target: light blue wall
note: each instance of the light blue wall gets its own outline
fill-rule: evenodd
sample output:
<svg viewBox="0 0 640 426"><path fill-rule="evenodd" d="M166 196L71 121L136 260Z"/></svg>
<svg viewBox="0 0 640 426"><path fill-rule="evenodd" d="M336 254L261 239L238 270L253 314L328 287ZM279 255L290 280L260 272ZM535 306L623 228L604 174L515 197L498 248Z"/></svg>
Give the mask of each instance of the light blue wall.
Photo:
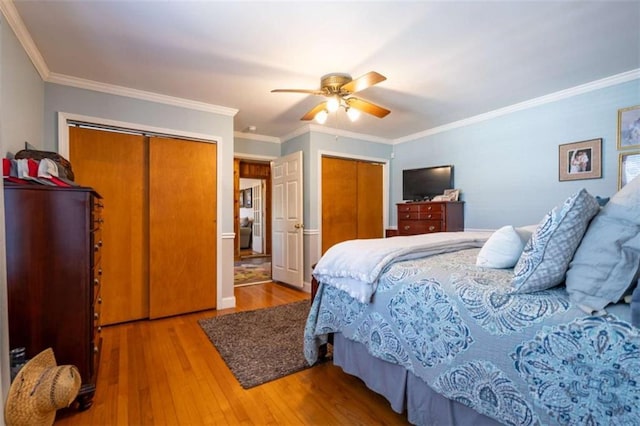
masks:
<svg viewBox="0 0 640 426"><path fill-rule="evenodd" d="M0 99L2 110L1 124L2 152L3 157L8 153L14 154L25 147L25 141L36 147L42 148L44 144L43 137L43 123L42 108L44 101L44 83L37 71L8 24L3 19L1 36L2 52L1 94Z"/></svg>
<svg viewBox="0 0 640 426"><path fill-rule="evenodd" d="M507 224L522 225L538 223L547 211L584 186L592 195L610 196L617 191L618 153L616 147L617 109L640 104L640 79L593 91L474 124L399 144L394 147L395 157L392 161L390 222L397 224L395 203L402 201L402 170L406 169L445 164L454 164L455 187L461 189L465 207L465 228L495 229ZM597 138L603 138L602 167L603 179L558 182L558 145Z"/></svg>
<svg viewBox="0 0 640 426"><path fill-rule="evenodd" d="M273 142L253 140L240 137L235 137L234 148L234 152L236 155L249 154L253 156L276 158L281 155L281 146L279 142Z"/></svg>
<svg viewBox="0 0 640 426"><path fill-rule="evenodd" d="M0 150L2 158L9 154L14 154L24 147L25 140L37 147L42 147L43 131L42 109L44 94L44 84L37 71L34 67L2 14L0 14ZM4 404L9 388L10 379L9 364L9 341L6 272L6 261L5 256L0 256L0 349L0 401ZM4 221L4 192L0 191L0 253L6 253ZM4 425L4 420L0 417L0 425Z"/></svg>

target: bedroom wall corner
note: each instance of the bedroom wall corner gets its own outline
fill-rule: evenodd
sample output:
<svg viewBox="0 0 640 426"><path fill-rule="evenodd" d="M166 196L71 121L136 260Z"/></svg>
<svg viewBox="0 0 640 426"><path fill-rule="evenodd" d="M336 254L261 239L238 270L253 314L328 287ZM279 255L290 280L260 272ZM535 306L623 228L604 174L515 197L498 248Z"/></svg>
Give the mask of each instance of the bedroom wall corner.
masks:
<svg viewBox="0 0 640 426"><path fill-rule="evenodd" d="M24 142L27 141L38 148L43 146L43 119L42 110L44 102L44 83L36 69L5 18L4 10L0 16L0 148L3 157L24 148ZM3 255L0 259L0 394L4 405L10 384L8 315L7 300L6 261ZM0 228L0 252L6 253L4 217L4 194L0 191L0 220L3 225ZM4 416L0 416L0 425L4 425Z"/></svg>

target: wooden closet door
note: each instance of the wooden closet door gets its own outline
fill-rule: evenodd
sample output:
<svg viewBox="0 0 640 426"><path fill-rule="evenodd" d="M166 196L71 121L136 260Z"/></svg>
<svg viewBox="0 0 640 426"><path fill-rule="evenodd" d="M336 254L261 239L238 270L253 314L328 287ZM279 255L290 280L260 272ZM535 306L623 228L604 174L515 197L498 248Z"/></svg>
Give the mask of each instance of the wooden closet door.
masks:
<svg viewBox="0 0 640 426"><path fill-rule="evenodd" d="M383 195L382 186L383 182L382 165L378 163L374 163L359 161L357 163L357 239L378 238L383 238Z"/></svg>
<svg viewBox="0 0 640 426"><path fill-rule="evenodd" d="M150 317L155 318L213 308L216 306L216 144L155 137L149 140L149 175L150 311Z"/></svg>
<svg viewBox="0 0 640 426"><path fill-rule="evenodd" d="M103 246L101 250L102 285L101 292L103 302L101 312L103 325L129 321L149 317L147 271L147 237L145 232L147 212L145 186L145 145L143 136L92 129L72 127L69 130L70 159L77 183L94 188L102 196L105 207L103 212L104 224L102 231Z"/></svg>
<svg viewBox="0 0 640 426"><path fill-rule="evenodd" d="M322 156L322 253L324 254L330 247L339 242L357 238L358 227L357 214L357 163L352 160Z"/></svg>

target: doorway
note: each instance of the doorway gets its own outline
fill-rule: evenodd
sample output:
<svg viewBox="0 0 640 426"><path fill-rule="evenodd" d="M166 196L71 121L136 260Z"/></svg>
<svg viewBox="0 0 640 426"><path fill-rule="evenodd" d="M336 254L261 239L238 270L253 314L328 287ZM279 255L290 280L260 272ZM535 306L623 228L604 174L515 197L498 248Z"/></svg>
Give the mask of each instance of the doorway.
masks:
<svg viewBox="0 0 640 426"><path fill-rule="evenodd" d="M235 159L234 164L235 211L236 247L234 266L234 286L250 285L271 281L271 163L266 161Z"/></svg>
<svg viewBox="0 0 640 426"><path fill-rule="evenodd" d="M265 226L265 201L266 179L252 179L240 178L239 212L240 220L240 258L267 256L266 243L266 239L264 234Z"/></svg>

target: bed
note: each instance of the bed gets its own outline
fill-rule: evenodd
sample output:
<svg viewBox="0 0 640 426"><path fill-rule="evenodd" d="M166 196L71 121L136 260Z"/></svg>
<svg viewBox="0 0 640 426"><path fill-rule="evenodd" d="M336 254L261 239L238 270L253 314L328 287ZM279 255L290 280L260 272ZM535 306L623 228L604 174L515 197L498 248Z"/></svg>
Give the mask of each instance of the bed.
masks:
<svg viewBox="0 0 640 426"><path fill-rule="evenodd" d="M395 412L406 412L411 424L447 425L640 424L640 353L638 272L640 268L640 179L636 179L619 191L605 206L583 189L549 212L539 224L527 229L506 226L495 232L456 232L373 240L354 240L338 244L326 252L313 271L319 284L305 328L305 357L313 365L332 335L334 364L361 378L371 389L385 396Z"/></svg>

